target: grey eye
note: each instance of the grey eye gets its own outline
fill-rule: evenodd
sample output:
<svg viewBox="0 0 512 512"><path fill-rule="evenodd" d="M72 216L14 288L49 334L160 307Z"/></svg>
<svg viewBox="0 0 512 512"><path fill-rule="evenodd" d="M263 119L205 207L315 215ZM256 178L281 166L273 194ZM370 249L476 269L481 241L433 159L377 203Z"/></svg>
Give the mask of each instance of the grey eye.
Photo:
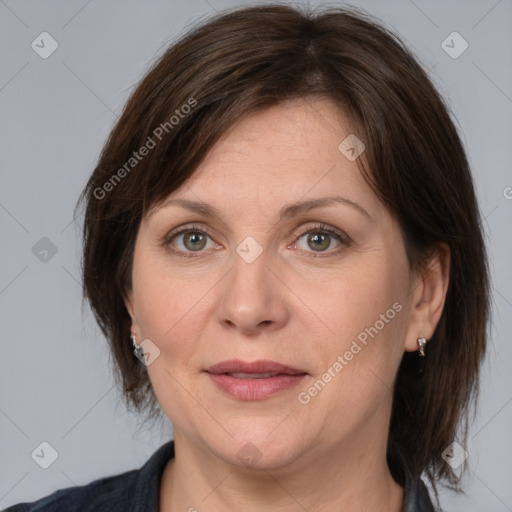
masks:
<svg viewBox="0 0 512 512"><path fill-rule="evenodd" d="M206 244L207 235L205 235L199 232L192 231L182 234L183 238L183 243L187 250L193 251L197 251L203 249Z"/></svg>
<svg viewBox="0 0 512 512"><path fill-rule="evenodd" d="M321 252L329 247L331 242L330 235L322 233L313 233L308 235L307 240L308 246L316 251L318 248Z"/></svg>

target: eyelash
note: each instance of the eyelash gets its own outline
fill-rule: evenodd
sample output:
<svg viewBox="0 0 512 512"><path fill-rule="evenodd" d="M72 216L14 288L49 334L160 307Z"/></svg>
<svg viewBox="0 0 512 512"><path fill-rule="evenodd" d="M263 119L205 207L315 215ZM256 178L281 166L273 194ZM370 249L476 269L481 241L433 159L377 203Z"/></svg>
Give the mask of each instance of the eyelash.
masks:
<svg viewBox="0 0 512 512"><path fill-rule="evenodd" d="M206 235L211 238L213 237L209 231L196 225L189 225L176 231L172 231L164 236L161 242L169 251L178 256L186 258L191 258L200 257L193 254L192 250L186 253L172 248L171 243L174 238L179 235L192 232ZM338 240L343 246L347 246L350 244L350 240L348 236L341 232L333 229L322 223L318 223L306 230L292 235L296 238L292 243L296 243L304 236L311 233L317 233L326 234ZM320 251L313 256L305 256L313 259L317 258L328 257L339 253L344 248L342 247L336 250L327 252ZM314 252L308 254L315 254Z"/></svg>

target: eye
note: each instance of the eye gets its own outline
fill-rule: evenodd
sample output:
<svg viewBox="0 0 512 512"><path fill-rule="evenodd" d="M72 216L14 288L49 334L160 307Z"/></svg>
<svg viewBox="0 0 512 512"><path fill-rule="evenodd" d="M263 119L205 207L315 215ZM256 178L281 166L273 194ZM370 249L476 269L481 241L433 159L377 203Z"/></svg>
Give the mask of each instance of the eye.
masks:
<svg viewBox="0 0 512 512"><path fill-rule="evenodd" d="M293 245L306 252L318 254L307 257L321 257L319 253L326 253L325 256L328 256L339 253L342 248L349 245L350 238L342 232L331 228L323 224L318 224L306 230L295 234L295 241ZM220 249L222 246L215 244L206 230L202 229L195 225L191 225L171 232L164 237L162 244L167 247L170 252L182 257L197 257L206 249ZM327 251L333 244L333 239L341 247L340 249ZM211 242L209 247L208 245L209 240ZM193 254L198 252L197 256Z"/></svg>
<svg viewBox="0 0 512 512"><path fill-rule="evenodd" d="M304 232L295 235L297 239L294 245L298 245L302 242L305 242L299 248L309 253L308 248L317 253L325 253L333 244L333 239L339 243L342 248L350 243L348 236L341 232L330 228L323 224L318 224ZM340 251L338 250L330 250L327 255L331 255Z"/></svg>
<svg viewBox="0 0 512 512"><path fill-rule="evenodd" d="M180 256L187 257L195 257L190 253L201 252L204 248L208 249L208 238L213 243L208 233L196 226L188 226L176 231L171 232L163 239L163 244L168 247L170 251Z"/></svg>

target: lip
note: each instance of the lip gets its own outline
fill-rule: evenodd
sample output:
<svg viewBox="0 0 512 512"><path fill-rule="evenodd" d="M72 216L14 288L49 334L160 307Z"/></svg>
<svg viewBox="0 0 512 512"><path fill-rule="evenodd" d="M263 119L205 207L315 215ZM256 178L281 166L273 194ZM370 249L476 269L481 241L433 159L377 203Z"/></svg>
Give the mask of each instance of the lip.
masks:
<svg viewBox="0 0 512 512"><path fill-rule="evenodd" d="M274 361L262 360L251 362L246 362L238 360L231 360L216 364L208 368L206 372L218 388L225 393L240 400L261 400L289 389L299 384L308 373L303 371ZM235 373L258 374L271 373L276 375L266 377L250 378L238 378L228 374Z"/></svg>
<svg viewBox="0 0 512 512"><path fill-rule="evenodd" d="M237 359L233 360L229 360L218 363L208 368L206 371L212 374L221 374L238 372L249 373L272 373L290 375L305 374L306 372L274 361L266 360L259 360L252 362L246 362Z"/></svg>

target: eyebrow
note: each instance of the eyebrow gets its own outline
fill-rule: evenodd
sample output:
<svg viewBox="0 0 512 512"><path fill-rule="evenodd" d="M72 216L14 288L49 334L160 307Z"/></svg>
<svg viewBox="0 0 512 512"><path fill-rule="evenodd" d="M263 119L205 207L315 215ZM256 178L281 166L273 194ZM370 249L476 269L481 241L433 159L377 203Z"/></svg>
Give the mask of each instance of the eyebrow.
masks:
<svg viewBox="0 0 512 512"><path fill-rule="evenodd" d="M332 196L330 197L318 198L286 205L280 209L279 216L279 220L292 217L303 213L313 209L332 205L338 203L351 207L369 219L373 220L369 213L359 204L346 198L339 196ZM167 200L159 209L169 206L174 205L180 206L192 212L202 214L208 216L217 218L220 222L225 223L219 210L208 204L200 201L196 201L179 198ZM152 211L148 217L156 212Z"/></svg>

